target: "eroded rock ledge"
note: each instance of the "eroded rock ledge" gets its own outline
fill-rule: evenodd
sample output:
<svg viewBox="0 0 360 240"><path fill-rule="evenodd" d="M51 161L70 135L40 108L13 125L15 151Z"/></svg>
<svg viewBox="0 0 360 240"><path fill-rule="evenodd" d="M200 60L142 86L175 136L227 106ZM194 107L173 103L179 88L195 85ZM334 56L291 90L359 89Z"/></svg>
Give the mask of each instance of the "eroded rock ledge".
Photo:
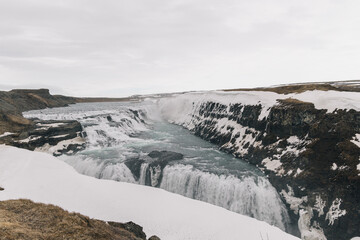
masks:
<svg viewBox="0 0 360 240"><path fill-rule="evenodd" d="M63 154L72 154L80 150L84 149L85 145L84 133L79 122L75 121L41 121L37 119L27 119L22 116L22 112L32 110L56 107L62 107L81 102L91 102L124 101L130 99L116 98L79 98L56 95L51 95L48 89L17 89L6 92L0 90L0 144L6 144L31 150L35 150L44 151L52 153L56 156Z"/></svg>
<svg viewBox="0 0 360 240"><path fill-rule="evenodd" d="M58 156L62 154L73 154L85 148L85 138L86 134L83 129L80 123L76 121L50 121L36 120L32 119L33 124L20 132L12 133L0 137L0 143L22 148L52 153L54 156Z"/></svg>
<svg viewBox="0 0 360 240"><path fill-rule="evenodd" d="M247 161L259 167L266 175L281 195L283 200L287 205L294 223L298 222L302 237L308 239L327 239L332 240L349 239L355 236L360 236L360 134L360 112L353 110L338 110L328 114L325 110L315 109L314 105L294 99L284 99L270 109L267 117L261 118L262 105L244 105L240 103L227 105L211 101L202 103L191 115L191 123L177 123L191 130L196 135L218 145L221 149Z"/></svg>

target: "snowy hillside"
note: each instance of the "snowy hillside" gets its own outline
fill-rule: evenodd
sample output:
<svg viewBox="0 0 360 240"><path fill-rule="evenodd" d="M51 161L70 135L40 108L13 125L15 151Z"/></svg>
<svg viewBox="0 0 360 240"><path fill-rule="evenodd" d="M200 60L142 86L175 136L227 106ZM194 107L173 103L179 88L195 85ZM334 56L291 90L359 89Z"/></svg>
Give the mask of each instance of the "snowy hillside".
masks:
<svg viewBox="0 0 360 240"><path fill-rule="evenodd" d="M289 240L297 238L283 232L279 229L263 222L225 210L225 209L170 193L160 189L125 183L106 180L101 180L79 174L67 164L47 154L10 147L1 145L0 150L0 184L5 190L0 193L0 200L27 198L39 202L55 204L67 210L79 212L98 219L124 222L130 220L142 225L147 234L156 234L162 239L170 240L175 239L214 240L222 239L233 240L244 239L251 240L270 239Z"/></svg>

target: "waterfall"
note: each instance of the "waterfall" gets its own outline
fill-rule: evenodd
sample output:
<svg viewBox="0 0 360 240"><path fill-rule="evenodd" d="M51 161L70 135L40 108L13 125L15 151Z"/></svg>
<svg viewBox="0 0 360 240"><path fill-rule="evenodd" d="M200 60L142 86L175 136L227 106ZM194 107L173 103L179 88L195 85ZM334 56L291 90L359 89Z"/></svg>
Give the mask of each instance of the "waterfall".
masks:
<svg viewBox="0 0 360 240"><path fill-rule="evenodd" d="M123 182L136 183L136 181L133 176L130 170L126 166L123 162L117 162L109 161L101 159L96 160L88 157L78 156L71 156L73 157L66 156L62 156L61 159L73 167L78 172L82 174L94 177L101 179L105 179Z"/></svg>
<svg viewBox="0 0 360 240"><path fill-rule="evenodd" d="M268 180L263 177L255 176L250 176L240 179L233 176L217 175L196 170L192 166L178 164L180 165L166 166L163 171L163 176L160 188L191 198L210 203L244 215L250 216L277 226L285 231L285 224L289 221L287 213L277 193Z"/></svg>
<svg viewBox="0 0 360 240"><path fill-rule="evenodd" d="M146 175L148 168L148 163L144 163L141 165L140 172L139 184L144 185L146 185Z"/></svg>

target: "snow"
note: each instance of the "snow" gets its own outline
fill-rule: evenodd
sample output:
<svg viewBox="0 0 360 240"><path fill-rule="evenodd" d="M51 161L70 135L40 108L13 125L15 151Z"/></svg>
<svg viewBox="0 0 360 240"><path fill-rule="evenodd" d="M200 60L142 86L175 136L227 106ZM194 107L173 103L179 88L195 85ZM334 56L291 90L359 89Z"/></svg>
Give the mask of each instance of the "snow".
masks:
<svg viewBox="0 0 360 240"><path fill-rule="evenodd" d="M41 127L48 128L52 128L59 127L65 124L63 123L53 123L49 124L37 123L36 125Z"/></svg>
<svg viewBox="0 0 360 240"><path fill-rule="evenodd" d="M26 198L38 202L55 204L69 211L76 211L97 219L122 222L133 221L141 225L148 236L157 235L162 239L170 240L183 239L206 240L217 239L238 240L236 239L260 240L262 236L267 236L271 239L298 239L264 222L231 212L219 207L202 202L190 199L155 188L121 182L97 179L79 174L70 166L56 158L44 153L31 151L0 145L0 184L6 189L0 193L0 200Z"/></svg>
<svg viewBox="0 0 360 240"><path fill-rule="evenodd" d="M295 177L297 176L302 172L304 171L299 168L297 168L296 173L294 176Z"/></svg>
<svg viewBox="0 0 360 240"><path fill-rule="evenodd" d="M20 140L17 142L22 143L29 143L29 142L37 140L41 138L41 136L31 136L25 139Z"/></svg>
<svg viewBox="0 0 360 240"><path fill-rule="evenodd" d="M287 140L288 143L291 144L300 144L301 142L301 140L296 136L290 136Z"/></svg>
<svg viewBox="0 0 360 240"><path fill-rule="evenodd" d="M230 120L226 118L222 118L220 119L215 119L216 123L215 127L217 131L223 134L226 134L231 133L231 138L234 139L235 137L235 142L229 141L222 146L220 147L226 148L230 148L234 146L234 145L238 148L235 153L237 153L241 156L246 155L244 154L248 153L248 148L244 147L247 143L252 146L256 147L258 146L260 147L261 142L257 141L256 142L256 137L260 133L253 128L243 126L234 121ZM208 120L212 120L210 118L206 118L202 120L203 122ZM251 133L252 134L247 134L247 132ZM240 136L241 137L236 137L236 136Z"/></svg>
<svg viewBox="0 0 360 240"><path fill-rule="evenodd" d="M353 138L354 139L350 141L353 143L360 148L360 134L356 134Z"/></svg>
<svg viewBox="0 0 360 240"><path fill-rule="evenodd" d="M50 138L63 138L68 136L70 134L66 134L62 135L53 136Z"/></svg>
<svg viewBox="0 0 360 240"><path fill-rule="evenodd" d="M0 138L11 135L15 134L14 133L8 132L4 132L4 133L0 135Z"/></svg>
<svg viewBox="0 0 360 240"><path fill-rule="evenodd" d="M290 205L290 209L296 214L298 214L300 206L301 207L302 207L302 203L305 202L307 202L307 196L303 196L302 198L298 198L294 197L294 192L292 188L288 185L287 184L288 192L287 192L283 189L280 193L288 204Z"/></svg>
<svg viewBox="0 0 360 240"><path fill-rule="evenodd" d="M329 209L328 213L326 215L326 220L329 220L329 225L333 225L336 219L338 219L340 217L345 215L346 214L346 210L341 210L340 207L342 200L338 198L336 198L332 203L331 207Z"/></svg>
<svg viewBox="0 0 360 240"><path fill-rule="evenodd" d="M281 164L280 160L273 160L269 158L264 158L266 159L263 159L262 163L266 168L267 169L275 172L281 167L282 163Z"/></svg>
<svg viewBox="0 0 360 240"><path fill-rule="evenodd" d="M270 111L270 108L277 104L279 99L295 98L301 101L313 103L316 109L325 109L329 112L332 112L336 109L354 109L360 112L360 92L352 92L324 91L315 90L301 93L283 94L278 94L273 92L253 91L239 91L229 92L219 91L197 92L179 94L175 94L170 97L160 99L158 103L162 111L161 111L165 119L175 123L190 123L191 121L192 114L203 102L217 102L228 106L231 104L240 103L244 105L257 105L261 104L262 110L258 119L261 120L267 117Z"/></svg>
<svg viewBox="0 0 360 240"><path fill-rule="evenodd" d="M336 163L333 163L331 167L331 170L335 171L338 167Z"/></svg>
<svg viewBox="0 0 360 240"><path fill-rule="evenodd" d="M35 149L35 151L51 153L59 153L59 151L64 149L71 144L78 144L80 145L86 142L85 141L83 138L79 137L75 137L75 138L61 141L55 145L53 146L47 143L42 146Z"/></svg>

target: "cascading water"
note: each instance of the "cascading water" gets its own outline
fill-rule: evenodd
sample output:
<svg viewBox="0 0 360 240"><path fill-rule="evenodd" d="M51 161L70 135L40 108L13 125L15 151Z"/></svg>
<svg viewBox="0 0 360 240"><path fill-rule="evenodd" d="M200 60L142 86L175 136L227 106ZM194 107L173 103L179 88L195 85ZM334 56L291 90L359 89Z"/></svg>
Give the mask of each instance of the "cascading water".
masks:
<svg viewBox="0 0 360 240"><path fill-rule="evenodd" d="M252 165L217 150L215 146L191 134L181 127L173 125L161 120L156 104L149 101L134 103L104 103L76 104L65 108L49 109L26 112L25 116L31 118L35 117L46 120L78 120L82 125L87 135L87 149L72 156L61 156L60 158L72 166L80 173L100 178L160 187L168 191L216 205L238 213L243 214L265 221L282 229L286 229L289 221L288 215L285 207L276 191L262 173ZM166 162L166 166L154 165L154 160L147 155L154 150L163 150L181 153L184 158ZM130 170L129 160L132 164Z"/></svg>

